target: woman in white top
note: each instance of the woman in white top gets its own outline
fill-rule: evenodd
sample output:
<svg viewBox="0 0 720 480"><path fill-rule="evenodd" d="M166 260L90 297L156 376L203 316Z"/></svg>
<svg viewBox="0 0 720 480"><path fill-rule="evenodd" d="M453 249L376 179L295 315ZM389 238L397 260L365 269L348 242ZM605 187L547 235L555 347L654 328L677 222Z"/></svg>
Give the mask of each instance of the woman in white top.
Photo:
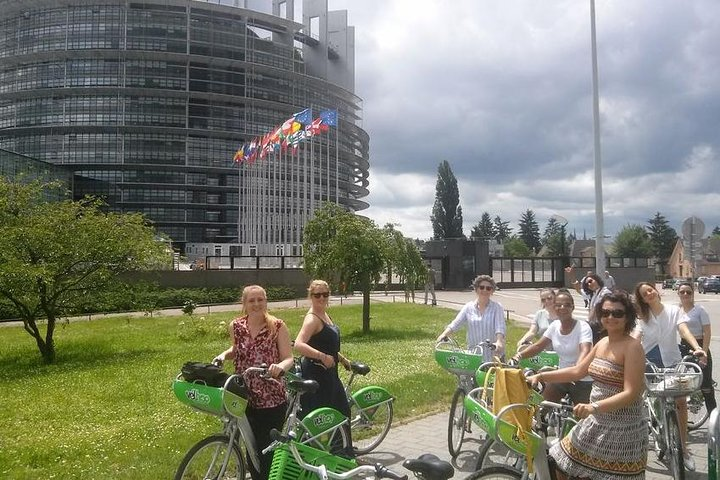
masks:
<svg viewBox="0 0 720 480"><path fill-rule="evenodd" d="M712 357L709 349L712 332L709 316L706 310L700 305L696 305L694 301L694 289L692 284L688 282L680 283L677 291L680 299L680 304L683 314L687 321L685 322L690 332L702 348L707 357L707 361L706 365L702 367L703 373L703 382L701 386L702 391L707 410L709 412L716 408L717 404L713 387L712 372ZM690 353L691 345L683 338L680 344L681 354L686 355Z"/></svg>
<svg viewBox="0 0 720 480"><path fill-rule="evenodd" d="M489 275L478 275L473 282L473 287L478 298L464 305L453 321L449 324L437 338L438 343L449 334L460 329L463 325L467 325L467 347L471 348L483 342L487 339L494 339L495 348L494 352L490 347L483 347L482 352L485 361L491 361L494 356L503 357L505 349L505 334L506 330L504 309L501 304L490 299L496 287L494 280Z"/></svg>
<svg viewBox="0 0 720 480"><path fill-rule="evenodd" d="M516 361L535 355L551 344L559 356L559 368L571 367L582 362L592 349L592 332L587 322L573 318L574 302L572 295L566 290L559 290L555 297L554 303L559 319L554 321L545 332L542 338L513 357ZM543 393L543 397L547 400L557 402L567 393L575 404L588 403L592 386L592 378L588 375L573 383L548 383Z"/></svg>
<svg viewBox="0 0 720 480"><path fill-rule="evenodd" d="M542 337L552 321L558 318L554 305L555 297L555 291L550 288L545 288L540 291L541 309L535 313L532 324L526 333L518 340L517 345L518 350L523 345L527 343L532 343L538 337Z"/></svg>
<svg viewBox="0 0 720 480"><path fill-rule="evenodd" d="M681 308L675 305L664 305L661 301L659 293L653 284L646 282L639 282L635 288L635 300L638 306L639 319L634 336L640 338L647 360L662 368L671 367L682 360L677 340L678 331L693 349L693 354L698 356L704 364L705 354L687 327L687 317L683 316ZM676 402L680 432L682 439L685 458L685 468L691 471L695 469L695 464L686 446L687 434L687 403L685 397L679 397Z"/></svg>

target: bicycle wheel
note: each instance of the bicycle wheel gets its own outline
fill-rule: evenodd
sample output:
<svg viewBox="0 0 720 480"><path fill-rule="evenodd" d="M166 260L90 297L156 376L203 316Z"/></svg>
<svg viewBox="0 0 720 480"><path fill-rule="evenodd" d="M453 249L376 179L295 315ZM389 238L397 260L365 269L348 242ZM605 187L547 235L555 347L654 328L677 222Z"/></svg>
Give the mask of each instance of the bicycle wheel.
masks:
<svg viewBox="0 0 720 480"><path fill-rule="evenodd" d="M466 478L466 480L516 480L522 478L522 473L508 467L500 466L493 466L475 472Z"/></svg>
<svg viewBox="0 0 720 480"><path fill-rule="evenodd" d="M393 407L392 402L386 402L377 406L361 409L355 402L351 402L351 432L355 454L367 454L376 448L384 439L390 430L393 417Z"/></svg>
<svg viewBox="0 0 720 480"><path fill-rule="evenodd" d="M688 411L688 430L693 431L698 429L708 420L709 416L702 391L698 390L687 397Z"/></svg>
<svg viewBox="0 0 720 480"><path fill-rule="evenodd" d="M203 439L194 445L186 454L176 472L174 480L203 480L207 479L220 480L244 480L246 471L241 452L236 444L230 445L230 438L225 435L214 435Z"/></svg>
<svg viewBox="0 0 720 480"><path fill-rule="evenodd" d="M450 408L448 426L448 447L450 455L454 458L459 454L462 442L465 434L467 417L464 404L465 392L459 388L454 393Z"/></svg>
<svg viewBox="0 0 720 480"><path fill-rule="evenodd" d="M487 438L478 453L478 460L476 466L475 471L486 469L495 466L500 466L507 467L519 472L524 471L525 462L525 458L505 446L502 442L498 442L491 438Z"/></svg>
<svg viewBox="0 0 720 480"><path fill-rule="evenodd" d="M682 441L680 436L680 432L676 413L673 409L666 412L666 418L668 445L668 450L667 454L670 470L674 480L684 480L685 476Z"/></svg>

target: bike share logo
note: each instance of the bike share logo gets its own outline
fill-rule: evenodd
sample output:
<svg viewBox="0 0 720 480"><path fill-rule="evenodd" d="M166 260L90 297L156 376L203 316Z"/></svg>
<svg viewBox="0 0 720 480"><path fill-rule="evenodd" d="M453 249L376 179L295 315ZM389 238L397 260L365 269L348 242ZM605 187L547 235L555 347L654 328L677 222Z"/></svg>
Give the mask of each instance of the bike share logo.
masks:
<svg viewBox="0 0 720 480"><path fill-rule="evenodd" d="M321 414L316 417L312 420L314 426L321 428L327 427L332 425L334 420L334 415L328 413L324 413L326 414Z"/></svg>
<svg viewBox="0 0 720 480"><path fill-rule="evenodd" d="M383 395L378 391L368 391L363 394L363 399L367 402L377 402L381 400L382 400Z"/></svg>
<svg viewBox="0 0 720 480"><path fill-rule="evenodd" d="M461 357L454 355L449 355L446 360L448 365L451 366L461 368L468 367L469 363L469 361L467 358Z"/></svg>
<svg viewBox="0 0 720 480"><path fill-rule="evenodd" d="M485 431L489 431L489 426L488 424L478 411L474 411L473 414L473 422L477 424L479 427Z"/></svg>
<svg viewBox="0 0 720 480"><path fill-rule="evenodd" d="M196 388L191 390L187 390L185 393L188 399L193 402L205 405L208 405L210 402L210 396L205 394L200 393Z"/></svg>

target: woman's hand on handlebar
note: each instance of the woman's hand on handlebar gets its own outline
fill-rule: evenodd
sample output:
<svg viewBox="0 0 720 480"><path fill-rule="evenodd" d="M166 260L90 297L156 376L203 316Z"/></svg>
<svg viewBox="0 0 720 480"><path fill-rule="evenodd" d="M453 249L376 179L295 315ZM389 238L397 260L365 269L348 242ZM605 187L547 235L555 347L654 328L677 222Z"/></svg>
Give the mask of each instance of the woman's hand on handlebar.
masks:
<svg viewBox="0 0 720 480"><path fill-rule="evenodd" d="M594 413L596 413L596 409L590 404L584 403L578 403L573 408L573 415L579 419L583 419Z"/></svg>
<svg viewBox="0 0 720 480"><path fill-rule="evenodd" d="M278 378L284 375L285 371L280 365L273 363L268 368L268 372L270 376L274 378Z"/></svg>

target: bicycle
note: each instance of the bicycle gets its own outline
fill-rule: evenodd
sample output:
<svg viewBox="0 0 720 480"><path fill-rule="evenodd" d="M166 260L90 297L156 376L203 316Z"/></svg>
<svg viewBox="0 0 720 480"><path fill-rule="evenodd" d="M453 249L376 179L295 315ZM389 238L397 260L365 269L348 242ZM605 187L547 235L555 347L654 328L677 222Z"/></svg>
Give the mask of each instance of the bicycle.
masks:
<svg viewBox="0 0 720 480"><path fill-rule="evenodd" d="M676 410L676 399L688 396L700 388L703 376L701 369L697 364L689 362L693 357L687 355L679 364L671 368L660 369L650 362L646 363L651 372L645 373L646 383L646 403L648 418L648 426L657 446L658 459L662 461L667 455L670 471L674 479L681 480L685 479L684 452Z"/></svg>
<svg viewBox="0 0 720 480"><path fill-rule="evenodd" d="M546 435L547 425L543 418L542 409L550 411L550 415L562 418L571 419L572 406L542 400L538 406L527 404L514 404L508 405L501 410L495 418L494 430L496 439L508 448L515 456L515 465L499 464L482 468L469 476L466 480L489 480L494 479L507 480L528 479L533 478L537 480L555 480L555 469L550 465L548 452L549 448ZM515 425L502 419L513 409L526 409L534 412L534 419L532 429L519 436ZM533 474L529 472L527 460L529 453L533 460ZM563 436L573 428L569 424L563 431Z"/></svg>
<svg viewBox="0 0 720 480"><path fill-rule="evenodd" d="M485 363L479 368L476 375L477 384L484 385L469 392L465 400L465 407L474 423L486 432L487 436L479 450L475 471L494 465L506 465L519 470L522 464L518 454L514 452L503 443L495 438L494 422L496 418L490 410L488 404L492 399L492 379L486 384L484 371L489 367L498 364L492 363ZM563 409L553 409L541 411L542 419L541 423L545 437L556 437L551 444L563 437L574 427L577 421L571 414L572 410L572 404L566 396L559 405L563 405ZM544 401L540 390L531 389L527 401L528 405L537 407ZM544 366L537 371L530 369L523 370L526 376L539 372L555 370L555 367ZM516 368L511 362L507 367Z"/></svg>
<svg viewBox="0 0 720 480"><path fill-rule="evenodd" d="M390 430L393 418L393 403L395 398L383 387L372 385L364 387L355 392L350 391L353 381L358 374L364 376L370 373L370 366L357 362L351 362L350 367L351 374L345 386L345 392L350 408L350 423L351 433L355 453L359 455L368 453L375 449L384 439Z"/></svg>
<svg viewBox="0 0 720 480"><path fill-rule="evenodd" d="M348 480L356 477L370 479L388 478L394 480L407 480L408 476L398 474L379 463L372 465L358 465L356 461L333 455L328 452L315 449L298 441L291 435L284 435L275 430L271 432L272 443L263 453L273 451L273 460L268 480L309 480L315 478L322 480ZM450 463L441 460L430 454L425 454L416 459L409 459L404 461L403 466L412 472L416 477L426 480L447 480L454 476L454 469Z"/></svg>
<svg viewBox="0 0 720 480"><path fill-rule="evenodd" d="M688 414L688 430L693 431L697 430L705 424L709 418L710 414L707 409L704 396L702 390L698 390L687 396ZM717 382L712 381L712 386L713 390L717 386Z"/></svg>
<svg viewBox="0 0 720 480"><path fill-rule="evenodd" d="M434 351L435 360L444 369L457 376L457 386L452 398L448 422L448 448L450 455L454 458L458 455L466 432L471 430L465 408L465 397L475 386L474 381L475 375L483 360L483 355L478 353L484 346L494 350L495 346L489 339L467 350L462 349L458 343L450 337L446 337L436 344Z"/></svg>
<svg viewBox="0 0 720 480"><path fill-rule="evenodd" d="M174 480L216 478L244 480L247 467L242 455L243 450L247 451L249 460L257 470L260 465L259 455L255 442L255 437L245 414L249 393L243 382L245 375L256 374L270 381L277 381L269 376L266 366L247 368L243 373L230 375L219 388L201 381L185 381L180 373L173 382L172 388L176 398L185 404L204 413L219 417L223 425L221 432L202 439L190 448L183 458L175 474ZM343 427L348 419L336 410L327 407L315 410L309 414L301 421L297 420L300 394L317 390L317 381L303 380L290 373L287 377L289 396L286 426L284 430L298 436L305 443L326 451L338 442L340 448L347 448L349 440Z"/></svg>

